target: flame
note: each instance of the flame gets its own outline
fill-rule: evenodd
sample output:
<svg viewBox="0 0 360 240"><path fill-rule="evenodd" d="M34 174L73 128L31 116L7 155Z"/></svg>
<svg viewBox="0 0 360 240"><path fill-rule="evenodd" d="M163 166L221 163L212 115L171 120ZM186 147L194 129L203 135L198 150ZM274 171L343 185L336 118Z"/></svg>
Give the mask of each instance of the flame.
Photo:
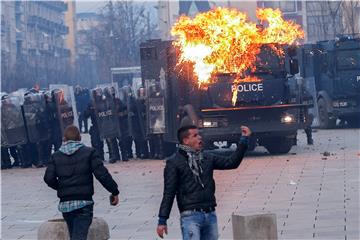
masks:
<svg viewBox="0 0 360 240"><path fill-rule="evenodd" d="M259 20L262 25L260 26L248 20L247 15L235 9L223 8L219 7L210 11L196 15L193 19L186 16L181 16L171 29L171 35L177 37L173 44L180 48L180 56L178 64L186 62L191 62L194 66L194 72L199 87L205 87L210 84L212 80L211 75L218 73L235 73L239 76L245 76L246 71L254 72L256 69L255 63L257 54L258 55L263 44L270 44L271 49L280 56L284 55L283 50L272 43L283 44L293 44L298 39L304 37L304 33L298 25L290 21L286 21L282 18L281 11L277 9L257 9L256 13ZM241 81L247 81L251 78L245 78Z"/></svg>
<svg viewBox="0 0 360 240"><path fill-rule="evenodd" d="M211 48L207 46L202 44L197 44L199 45L189 45L185 48L184 49L181 58L184 61L190 61L195 63L194 66L194 70L197 74L198 77L199 87L201 87L201 85L206 83L209 78L211 77L211 73L214 69L215 65L211 64L207 64L204 62L204 58L210 54L211 54Z"/></svg>

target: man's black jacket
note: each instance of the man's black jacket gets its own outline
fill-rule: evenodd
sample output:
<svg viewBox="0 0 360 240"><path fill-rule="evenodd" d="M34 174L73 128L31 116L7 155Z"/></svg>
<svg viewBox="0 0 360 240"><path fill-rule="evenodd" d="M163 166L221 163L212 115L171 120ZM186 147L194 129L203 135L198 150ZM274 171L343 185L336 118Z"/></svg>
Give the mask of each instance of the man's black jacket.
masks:
<svg viewBox="0 0 360 240"><path fill-rule="evenodd" d="M59 151L55 152L52 156L49 162L44 176L44 180L48 186L56 190L61 202L63 201L78 200L92 200L92 195L94 194L93 179L93 174L106 189L114 195L119 195L118 187L108 171L104 166L95 149L84 146L71 155L67 155Z"/></svg>
<svg viewBox="0 0 360 240"><path fill-rule="evenodd" d="M215 191L215 182L213 178L213 171L217 170L234 169L238 167L247 149L247 144L240 143L237 149L231 156L227 157L210 154L205 152L202 164L203 173L202 173L201 178L204 185L204 188L196 181L192 172L187 162L187 156L186 152L180 149L166 161L166 165L164 171L164 191L159 213L159 217L164 219L168 218L172 207L174 198L176 196L178 207L180 212L187 210L200 209L204 209L216 206Z"/></svg>

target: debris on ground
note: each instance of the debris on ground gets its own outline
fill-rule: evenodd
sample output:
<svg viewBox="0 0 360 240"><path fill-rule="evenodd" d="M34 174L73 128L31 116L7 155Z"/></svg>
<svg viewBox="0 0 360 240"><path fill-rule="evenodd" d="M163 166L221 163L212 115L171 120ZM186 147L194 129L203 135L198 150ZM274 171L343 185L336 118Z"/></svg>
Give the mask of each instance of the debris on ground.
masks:
<svg viewBox="0 0 360 240"><path fill-rule="evenodd" d="M298 184L294 181L292 180L291 179L289 184L291 185L295 185Z"/></svg>
<svg viewBox="0 0 360 240"><path fill-rule="evenodd" d="M330 152L325 151L323 154L322 152L323 156L330 156Z"/></svg>

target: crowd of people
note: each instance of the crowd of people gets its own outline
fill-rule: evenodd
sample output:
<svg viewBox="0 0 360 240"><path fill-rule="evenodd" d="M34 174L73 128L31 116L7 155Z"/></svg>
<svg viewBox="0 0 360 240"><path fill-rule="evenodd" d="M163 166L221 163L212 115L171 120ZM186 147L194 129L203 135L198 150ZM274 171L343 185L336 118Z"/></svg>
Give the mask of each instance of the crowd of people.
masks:
<svg viewBox="0 0 360 240"><path fill-rule="evenodd" d="M136 94L129 88L120 89L122 99L114 91L110 94L112 109L118 120L117 127L119 128L116 136L107 137L103 134L104 126L108 126L108 122L103 122L99 117L101 110L101 106L97 105L95 99L99 89L89 89L76 86L74 90L75 103L78 117L78 125L81 132L90 134L91 144L97 151L103 161L105 161L104 143L108 148L109 157L108 162L113 163L120 161L127 161L134 158L145 159L162 159L164 156L162 146L162 135L157 135L147 136L145 131L146 119L145 92L143 88L138 89ZM43 114L40 126L42 132L46 132L47 137L35 140L29 140L30 128L27 124L23 105L21 107L24 117L24 127L27 140L25 144L21 144L14 146L8 146L2 142L1 149L1 168L6 169L14 167L28 168L33 166L38 167L46 166L49 160L51 153L56 151L61 147L63 131L67 125L76 119L73 115L69 123L63 123L64 119L61 119L64 113L59 110L57 98L54 93L56 91L31 89L23 93L25 96L33 94L41 95L44 99ZM12 94L3 94L2 101ZM68 108L74 107L70 104Z"/></svg>
<svg viewBox="0 0 360 240"><path fill-rule="evenodd" d="M109 105L113 105L110 109L112 109L117 117L118 121L117 123L113 123L112 121L104 122L97 116L101 115L101 106L97 106L95 105L101 103L103 94L100 89L93 92L93 99L95 100L90 102L82 113L79 113L84 117L81 119L91 119L91 125L89 132L91 140L91 144L98 152L101 158L104 159L104 141L107 145L109 152L109 162L114 163L117 161L127 161L135 157L142 159L152 158L159 159L163 157L153 146L161 144L157 141L161 138L147 138L144 127L146 124L146 117L145 96L139 93L144 92L139 89L137 99L129 88L122 89L122 100L117 95L115 89L106 96L111 100L106 102ZM106 128L113 129L113 132L118 131L119 133L115 136L105 136ZM135 147L135 156L133 150L133 142ZM111 91L111 87L110 89L104 89ZM96 98L100 98L99 102ZM109 109L109 107L104 108ZM113 133L108 134L113 135Z"/></svg>

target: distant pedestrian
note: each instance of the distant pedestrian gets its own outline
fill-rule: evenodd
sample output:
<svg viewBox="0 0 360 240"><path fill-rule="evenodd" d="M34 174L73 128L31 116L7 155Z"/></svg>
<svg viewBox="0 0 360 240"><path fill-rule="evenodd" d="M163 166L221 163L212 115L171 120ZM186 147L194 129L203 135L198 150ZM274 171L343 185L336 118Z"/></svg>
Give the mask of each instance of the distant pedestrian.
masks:
<svg viewBox="0 0 360 240"><path fill-rule="evenodd" d="M162 239L167 230L167 226L166 222L170 214L175 196L176 196L177 202L181 217L181 225L182 235L184 240L192 239L197 240L209 240L218 239L218 234L217 217L215 211L216 204L215 195L215 182L213 178L213 171L218 170L233 169L237 168L240 164L248 147L248 143L251 132L249 128L244 126L241 127L242 133L238 146L234 153L228 157L214 155L202 151L202 139L196 126L184 126L179 129L177 135L180 144L176 153L167 160L164 172L164 188L163 197L159 212L159 220L157 228L157 233Z"/></svg>
<svg viewBox="0 0 360 240"><path fill-rule="evenodd" d="M94 194L93 175L97 178L102 185L111 193L111 205L117 205L119 201L118 196L119 192L118 187L108 171L104 166L102 160L95 149L90 147L86 147L81 141L81 136L78 128L71 125L66 128L64 134L64 141L60 149L53 154L49 162L45 173L44 180L48 186L56 190L60 201L58 208L63 215L68 227L71 240L86 240L88 232L93 216L93 208L94 202L91 196Z"/></svg>

